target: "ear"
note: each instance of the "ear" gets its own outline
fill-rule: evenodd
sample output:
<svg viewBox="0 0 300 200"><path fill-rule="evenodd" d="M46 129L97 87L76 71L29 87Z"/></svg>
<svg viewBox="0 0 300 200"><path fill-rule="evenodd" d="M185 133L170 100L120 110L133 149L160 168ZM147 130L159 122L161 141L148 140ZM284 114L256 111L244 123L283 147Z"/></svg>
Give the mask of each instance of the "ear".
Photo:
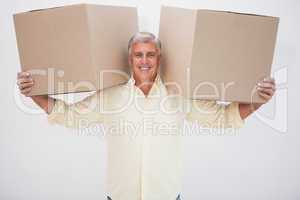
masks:
<svg viewBox="0 0 300 200"><path fill-rule="evenodd" d="M157 63L159 67L161 63L161 56L162 58L161 54L160 54L157 59Z"/></svg>
<svg viewBox="0 0 300 200"><path fill-rule="evenodd" d="M132 65L132 57L129 53L128 55L128 62L131 67Z"/></svg>

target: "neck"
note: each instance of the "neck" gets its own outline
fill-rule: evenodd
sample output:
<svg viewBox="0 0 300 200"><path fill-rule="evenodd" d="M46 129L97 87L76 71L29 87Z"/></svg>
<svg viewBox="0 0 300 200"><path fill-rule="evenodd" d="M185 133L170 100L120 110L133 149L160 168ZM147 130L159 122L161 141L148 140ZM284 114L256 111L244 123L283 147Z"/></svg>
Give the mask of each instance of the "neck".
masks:
<svg viewBox="0 0 300 200"><path fill-rule="evenodd" d="M141 89L145 96L147 96L148 95L150 90L151 90L153 83L149 83L146 85L136 86Z"/></svg>
<svg viewBox="0 0 300 200"><path fill-rule="evenodd" d="M135 86L142 90L142 91L146 97L148 95L153 85L157 75L152 79L154 80L142 80L144 81L139 80L135 80Z"/></svg>

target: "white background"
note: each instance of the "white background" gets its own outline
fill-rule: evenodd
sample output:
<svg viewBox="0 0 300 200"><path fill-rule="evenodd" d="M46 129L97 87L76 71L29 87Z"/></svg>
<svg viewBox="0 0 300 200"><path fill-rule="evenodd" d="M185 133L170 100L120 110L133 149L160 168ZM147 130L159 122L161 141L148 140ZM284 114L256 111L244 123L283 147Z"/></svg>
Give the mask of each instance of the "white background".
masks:
<svg viewBox="0 0 300 200"><path fill-rule="evenodd" d="M191 8L201 8L236 11L276 16L280 17L280 22L275 55L273 65L273 70L280 86L276 96L255 115L246 120L246 125L235 135L197 135L186 137L186 145L184 188L182 192L183 200L242 200L293 200L300 199L300 152L299 117L300 112L299 105L300 92L299 81L300 67L299 56L299 38L300 2L296 0L223 0L147 1L143 0L109 1L92 1L9 0L1 2L0 11L0 92L0 199L7 200L35 199L52 200L79 200L83 199L94 200L105 200L104 188L106 156L105 151L105 142L101 137L91 136L77 136L76 131L57 126L50 126L46 119L46 115L36 109L30 99L22 98L15 94L16 75L20 68L12 15L13 13L42 8L78 3L94 3L101 4L138 6L139 25L140 31L150 31L157 34L159 25L160 8L161 4ZM24 108L29 108L38 114L28 113Z"/></svg>

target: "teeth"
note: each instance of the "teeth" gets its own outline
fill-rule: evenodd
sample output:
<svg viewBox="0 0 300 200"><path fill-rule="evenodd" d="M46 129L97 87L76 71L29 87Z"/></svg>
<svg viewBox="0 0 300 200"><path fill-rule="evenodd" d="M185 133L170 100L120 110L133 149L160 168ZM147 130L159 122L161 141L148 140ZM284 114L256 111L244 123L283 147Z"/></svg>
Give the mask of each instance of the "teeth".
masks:
<svg viewBox="0 0 300 200"><path fill-rule="evenodd" d="M150 69L151 67L147 64L143 64L139 66L140 70L145 71L151 70Z"/></svg>
<svg viewBox="0 0 300 200"><path fill-rule="evenodd" d="M149 70L151 68L147 67L140 67L141 70Z"/></svg>

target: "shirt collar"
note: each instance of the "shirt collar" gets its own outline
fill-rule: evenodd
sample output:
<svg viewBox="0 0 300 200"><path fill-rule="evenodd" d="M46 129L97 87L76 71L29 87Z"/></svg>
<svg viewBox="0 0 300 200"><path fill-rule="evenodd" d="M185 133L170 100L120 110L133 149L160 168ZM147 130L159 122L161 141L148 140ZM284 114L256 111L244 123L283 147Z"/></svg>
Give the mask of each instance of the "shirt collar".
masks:
<svg viewBox="0 0 300 200"><path fill-rule="evenodd" d="M166 92L164 86L164 85L159 74L160 73L158 73L150 90L148 95L146 96L156 96L160 94L162 94ZM144 95L142 91L136 86L135 85L135 81L132 74L131 74L130 78L127 83L127 87L128 86L131 88L133 88L140 93Z"/></svg>

